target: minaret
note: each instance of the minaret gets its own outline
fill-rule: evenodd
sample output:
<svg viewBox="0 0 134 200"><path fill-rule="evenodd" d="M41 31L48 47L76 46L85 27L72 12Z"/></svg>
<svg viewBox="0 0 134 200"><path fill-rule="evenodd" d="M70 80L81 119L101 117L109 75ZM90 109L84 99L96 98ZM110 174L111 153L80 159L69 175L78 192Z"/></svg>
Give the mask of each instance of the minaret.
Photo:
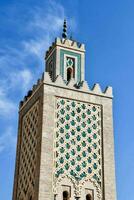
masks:
<svg viewBox="0 0 134 200"><path fill-rule="evenodd" d="M84 45L67 37L67 24L65 19L63 29L62 38L56 38L46 53L45 58L46 67L45 72L20 103L19 112L19 118L18 137L16 157L16 163L14 183L13 200L90 200L116 200L115 174L114 159L114 149L112 104L113 96L111 87L107 87L103 93L98 83L90 89L85 79L85 49Z"/></svg>

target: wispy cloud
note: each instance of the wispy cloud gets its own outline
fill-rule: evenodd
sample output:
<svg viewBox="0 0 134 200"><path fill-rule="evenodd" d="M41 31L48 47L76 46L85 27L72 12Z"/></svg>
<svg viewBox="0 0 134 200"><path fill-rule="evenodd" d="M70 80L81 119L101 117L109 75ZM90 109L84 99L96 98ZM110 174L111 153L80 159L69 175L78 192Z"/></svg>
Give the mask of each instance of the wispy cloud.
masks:
<svg viewBox="0 0 134 200"><path fill-rule="evenodd" d="M66 17L66 15L65 10L61 4L59 4L55 1L49 1L51 0L47 1L49 2L46 13L44 10L44 9L36 7L37 8L34 8L32 12L33 16L31 22L30 21L28 25L28 29L30 32L34 32L34 37L33 37L29 40L23 41L24 48L26 51L35 55L39 58L37 59L42 59L42 56L44 56L44 52L48 49L49 45L51 44L55 37L60 36L61 36L62 30L63 21ZM76 29L76 23L74 19L70 17L68 20L70 26L72 30Z"/></svg>
<svg viewBox="0 0 134 200"><path fill-rule="evenodd" d="M8 117L12 116L10 114L15 112L16 110L16 106L14 102L9 99L11 98L7 98L6 94L5 93L1 87L0 90L0 116Z"/></svg>
<svg viewBox="0 0 134 200"><path fill-rule="evenodd" d="M54 36L55 38L57 34L58 36L62 26L64 17L65 17L65 13L64 9L61 5L56 2L52 1L49 1L47 12L43 12L45 11L41 8L34 8L33 12L32 10L33 16L31 21L28 25L28 30L35 33L34 37L33 37L29 40L23 41L24 49L28 52L36 55L37 57L38 55L38 59L42 59L42 56L49 46Z"/></svg>
<svg viewBox="0 0 134 200"><path fill-rule="evenodd" d="M13 88L17 89L18 86L21 86L20 90L21 88L21 90L26 92L30 86L30 84L32 80L33 76L31 71L29 69L25 68L26 69L19 70L11 73L9 77L9 81L10 85L9 88Z"/></svg>
<svg viewBox="0 0 134 200"><path fill-rule="evenodd" d="M20 27L20 21L18 20L19 24L18 25L20 32L21 30L21 36L23 32L25 36L21 38L18 42L14 43L5 44L4 48L0 48L0 67L2 75L0 78L0 82L4 86L10 86L10 91L17 86L17 91L19 87L23 94L32 81L44 70L44 55L50 44L53 40L56 35L59 35L59 31L61 31L61 28L65 14L64 8L56 2L50 0L47 6L47 10L42 7L34 7L31 11L26 10L25 16L28 16L28 20L21 20L22 30ZM19 12L15 9L11 9L15 12ZM4 87L4 89L8 89L9 87Z"/></svg>
<svg viewBox="0 0 134 200"><path fill-rule="evenodd" d="M2 151L7 151L11 153L12 152L15 150L16 142L16 137L15 135L12 127L8 127L5 132L1 135L0 136L0 153L4 152Z"/></svg>
<svg viewBox="0 0 134 200"><path fill-rule="evenodd" d="M34 56L37 56L39 60L41 60L42 63L44 54L45 51L43 50L47 49L48 45L49 47L50 41L51 41L49 36L48 35L44 35L46 36L43 36L43 38L36 39L32 39L28 41L27 40L22 42L24 49L26 53L31 54Z"/></svg>
<svg viewBox="0 0 134 200"><path fill-rule="evenodd" d="M11 111L15 110L16 106L16 102L11 101L11 92L15 94L14 92L18 91L18 94L24 94L31 86L33 82L39 75L44 69L44 53L47 49L51 42L53 37L59 32L64 16L64 8L59 4L53 1L49 1L48 9L44 13L44 9L40 7L34 7L31 12L27 10L25 14L28 16L28 21L22 19L22 25L23 29L20 28L20 24L18 24L19 29L21 30L21 34L24 33L24 37L23 37L17 42L13 43L11 42L7 43L2 47L0 47L0 68L1 72L0 79L1 90L0 97L0 115L5 115ZM16 9L10 9L17 13ZM16 22L17 24L17 19ZM38 69L37 67L38 64Z"/></svg>
<svg viewBox="0 0 134 200"><path fill-rule="evenodd" d="M33 82L37 79L44 69L44 54L56 36L60 36L62 29L63 20L65 17L65 10L63 6L56 1L48 0L50 1L45 1L44 6L32 6L32 9L22 9L19 4L11 5L5 12L7 12L5 16L11 20L7 20L7 25L13 33L11 37L8 37L8 43L6 37L2 40L0 39L1 44L0 49L0 116L2 116L6 119L11 114L9 113L17 112L18 102L19 97L22 98L22 94L25 95L26 91L31 88ZM0 132L0 152L4 151L11 148L11 146L15 144L15 139L13 131L7 120L6 126L10 126L1 136ZM70 19L71 26L75 26L74 20ZM6 23L6 19L4 19L4 23ZM12 120L16 121L15 120L12 116ZM18 16L18 18L15 17Z"/></svg>

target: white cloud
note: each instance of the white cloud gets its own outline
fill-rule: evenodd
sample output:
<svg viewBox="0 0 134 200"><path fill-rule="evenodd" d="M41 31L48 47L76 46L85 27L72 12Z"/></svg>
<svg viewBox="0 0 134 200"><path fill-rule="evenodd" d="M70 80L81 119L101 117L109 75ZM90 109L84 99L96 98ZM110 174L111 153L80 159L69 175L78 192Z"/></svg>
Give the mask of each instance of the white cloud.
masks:
<svg viewBox="0 0 134 200"><path fill-rule="evenodd" d="M31 88L33 81L39 77L37 77L44 69L44 56L45 52L54 39L54 37L59 36L62 32L62 27L63 21L65 17L65 11L63 6L55 1L50 0L47 2L45 2L44 7L35 7L31 10L26 10L25 16L28 16L27 20L16 20L16 28L19 21L18 27L20 32L24 33L24 37L21 37L18 43L14 39L12 40L16 42L6 43L4 47L0 47L0 68L1 72L0 79L0 83L1 91L4 91L4 93L0 93L0 114L5 116L12 111L16 110L16 104L11 99L11 94L16 95L14 92L20 93L20 96L26 94L27 90ZM73 19L69 19L70 24L75 27L75 22ZM28 65L33 67L29 69ZM40 65L37 69L37 65ZM20 27L20 22L22 23ZM20 7L17 8L20 9Z"/></svg>
<svg viewBox="0 0 134 200"><path fill-rule="evenodd" d="M28 25L28 30L35 33L33 38L29 40L25 40L22 42L25 51L36 55L37 57L38 55L38 59L42 59L42 57L45 51L47 50L53 39L53 37L55 37L60 33L58 32L62 32L62 27L63 21L65 14L64 8L59 4L53 1L49 1L49 6L46 13L42 8L35 8L32 13L33 13L33 15L32 19Z"/></svg>
<svg viewBox="0 0 134 200"><path fill-rule="evenodd" d="M26 69L25 69L21 71L20 70L20 75L17 77L21 77L19 78L21 79L23 84L23 88L24 90L28 89L29 86L31 82L32 78L32 74L30 70Z"/></svg>
<svg viewBox="0 0 134 200"><path fill-rule="evenodd" d="M34 39L32 39L28 41L23 41L22 43L24 47L24 50L30 54L34 54L33 55L38 57L38 59L42 59L43 61L43 57L44 55L45 49L47 49L49 45L51 40L50 39L47 35L42 39L43 38L39 39L32 40Z"/></svg>
<svg viewBox="0 0 134 200"><path fill-rule="evenodd" d="M0 88L0 116L10 117L14 115L11 115L12 112L13 114L16 110L16 106L14 102L7 98L7 97L2 88Z"/></svg>
<svg viewBox="0 0 134 200"><path fill-rule="evenodd" d="M16 108L18 103L11 100L11 94L16 95L14 92L20 93L20 96L25 94L31 87L33 80L37 79L37 74L41 73L44 68L44 54L53 40L53 37L55 37L62 31L62 27L63 21L65 14L64 8L59 4L55 1L50 0L47 6L47 10L44 11L44 7L37 7L32 10L28 11L24 14L28 16L28 21L22 21L23 23L21 27L23 27L23 31L26 37L22 37L19 43L6 43L3 49L0 46L0 68L1 72L0 79L0 115L4 116L8 116L8 114L17 110ZM40 64L39 68L35 67L35 63ZM25 66L32 66L33 64L33 68L29 69L29 68Z"/></svg>
<svg viewBox="0 0 134 200"><path fill-rule="evenodd" d="M15 70L17 71L11 73L8 78L9 80L10 85L9 88L13 88L11 89L18 87L23 91L21 92L26 92L30 86L33 76L30 70L28 69L24 69L19 71Z"/></svg>
<svg viewBox="0 0 134 200"><path fill-rule="evenodd" d="M47 6L47 10L45 13L44 8L41 8L37 7L32 11L33 15L33 20L29 23L29 27L34 30L35 30L35 28L40 31L44 31L43 32L40 33L46 32L49 33L51 32L51 34L55 33L54 31L58 32L57 31L57 30L60 31L60 29L63 23L63 19L65 18L65 11L63 6L55 1L51 1L49 0L49 2Z"/></svg>
<svg viewBox="0 0 134 200"><path fill-rule="evenodd" d="M12 127L8 127L6 131L1 135L0 136L0 153L3 153L3 151L9 151L11 153L14 149L15 151L16 141L16 135L15 135Z"/></svg>
<svg viewBox="0 0 134 200"><path fill-rule="evenodd" d="M0 100L4 98L5 100L5 98L9 98L11 94L11 90L13 94L14 91L19 91L19 93L24 95L31 86L31 84L33 80L33 75L31 71L29 69L25 68L20 70L14 69L14 71L10 71L10 73L8 73L8 75L3 78L0 79L0 85L1 91L4 91L4 95L0 96Z"/></svg>
<svg viewBox="0 0 134 200"><path fill-rule="evenodd" d="M20 70L12 72L3 80L0 80L0 116L2 116L6 118L14 117L18 109L18 102L13 101L11 98L11 93L15 95L13 96L17 95L13 92L17 92L19 90L20 95L25 95L25 94L31 86L32 79L33 77L31 71L27 69L22 69L24 70Z"/></svg>

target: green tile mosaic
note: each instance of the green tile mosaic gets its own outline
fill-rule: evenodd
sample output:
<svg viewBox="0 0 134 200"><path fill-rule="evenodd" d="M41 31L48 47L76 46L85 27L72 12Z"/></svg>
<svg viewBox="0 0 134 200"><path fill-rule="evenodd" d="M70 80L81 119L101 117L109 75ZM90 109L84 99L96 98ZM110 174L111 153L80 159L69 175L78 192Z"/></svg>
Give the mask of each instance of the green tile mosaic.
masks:
<svg viewBox="0 0 134 200"><path fill-rule="evenodd" d="M100 159L101 161L101 106L91 104L72 100L67 99L57 98L56 105L56 117L55 148L55 177L60 177L63 173L67 174L75 179L83 180L89 176L92 179L96 179L100 185L102 172Z"/></svg>

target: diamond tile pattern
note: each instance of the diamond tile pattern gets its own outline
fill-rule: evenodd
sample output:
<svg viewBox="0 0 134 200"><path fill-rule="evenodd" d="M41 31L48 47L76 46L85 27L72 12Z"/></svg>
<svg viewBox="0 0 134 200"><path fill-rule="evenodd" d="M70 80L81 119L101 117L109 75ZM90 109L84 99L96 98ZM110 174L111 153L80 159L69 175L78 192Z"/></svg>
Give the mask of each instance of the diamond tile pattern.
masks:
<svg viewBox="0 0 134 200"><path fill-rule="evenodd" d="M34 189L33 188L35 184L35 175L36 167L37 149L37 144L38 128L38 124L39 106L39 102L37 101L33 106L26 114L23 118L22 123L22 128L21 149L19 169L19 180L18 178L19 186L17 196L17 200L25 198L28 196L28 191L32 189Z"/></svg>

